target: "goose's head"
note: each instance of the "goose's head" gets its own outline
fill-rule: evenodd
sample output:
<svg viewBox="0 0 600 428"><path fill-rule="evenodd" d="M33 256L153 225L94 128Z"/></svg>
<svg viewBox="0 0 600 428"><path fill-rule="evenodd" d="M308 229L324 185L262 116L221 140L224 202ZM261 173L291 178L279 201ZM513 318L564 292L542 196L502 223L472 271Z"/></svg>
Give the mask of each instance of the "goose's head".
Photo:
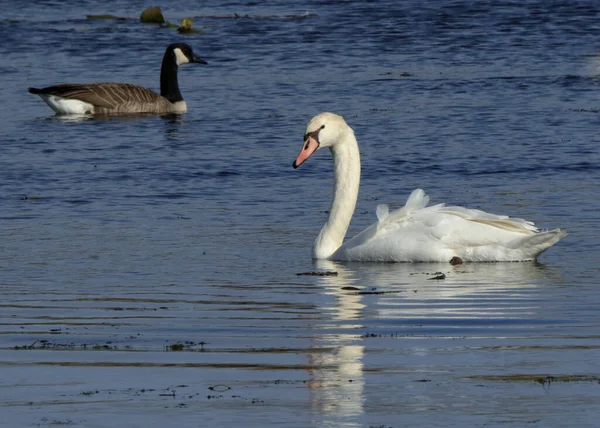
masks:
<svg viewBox="0 0 600 428"><path fill-rule="evenodd" d="M171 55L171 57L175 63L179 66L186 63L192 63L207 64L207 62L200 58L195 55L192 49L188 44L182 43L175 43L168 46L167 51L167 55Z"/></svg>
<svg viewBox="0 0 600 428"><path fill-rule="evenodd" d="M332 147L341 142L340 134L350 129L343 117L333 113L326 112L319 114L311 119L306 128L302 149L293 164L293 168L297 168L314 153L318 150L325 147Z"/></svg>

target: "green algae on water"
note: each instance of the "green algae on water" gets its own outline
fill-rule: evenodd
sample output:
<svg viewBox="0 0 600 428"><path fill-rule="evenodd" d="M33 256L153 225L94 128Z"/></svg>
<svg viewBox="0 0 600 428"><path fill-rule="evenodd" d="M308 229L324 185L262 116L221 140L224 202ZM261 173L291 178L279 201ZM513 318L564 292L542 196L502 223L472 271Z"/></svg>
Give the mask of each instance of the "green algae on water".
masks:
<svg viewBox="0 0 600 428"><path fill-rule="evenodd" d="M164 24L165 20L160 7L156 6L148 8L141 13L140 17L140 21L144 23L151 23Z"/></svg>

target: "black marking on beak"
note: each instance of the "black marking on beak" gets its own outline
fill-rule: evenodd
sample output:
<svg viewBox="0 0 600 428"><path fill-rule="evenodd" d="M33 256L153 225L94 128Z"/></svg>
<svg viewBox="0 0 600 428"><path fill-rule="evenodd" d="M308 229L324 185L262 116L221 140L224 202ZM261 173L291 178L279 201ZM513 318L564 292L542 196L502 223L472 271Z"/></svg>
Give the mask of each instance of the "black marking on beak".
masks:
<svg viewBox="0 0 600 428"><path fill-rule="evenodd" d="M306 151L307 150L309 149L310 143L309 139L310 139L314 140L317 144L317 150L320 146L319 135L320 130L325 128L325 125L322 125L320 128L312 132L306 133L304 136L304 145L302 150ZM292 165L294 169L296 169L300 166L298 165L295 160Z"/></svg>
<svg viewBox="0 0 600 428"><path fill-rule="evenodd" d="M305 143L304 150L308 150L308 139L311 138L317 142L317 145L320 145L319 136L319 134L320 130L324 128L324 124L322 127L312 132L304 134L304 139Z"/></svg>

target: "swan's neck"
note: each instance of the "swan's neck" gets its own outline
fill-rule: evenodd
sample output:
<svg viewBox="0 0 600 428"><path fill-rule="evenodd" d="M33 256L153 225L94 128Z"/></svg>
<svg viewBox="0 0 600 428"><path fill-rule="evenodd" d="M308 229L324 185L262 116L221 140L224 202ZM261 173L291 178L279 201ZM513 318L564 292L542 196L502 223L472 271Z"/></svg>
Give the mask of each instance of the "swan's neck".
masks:
<svg viewBox="0 0 600 428"><path fill-rule="evenodd" d="M160 81L161 91L161 95L172 103L175 103L179 101L183 101L183 98L179 89L177 72L179 67L173 58L173 53L168 51L164 55L161 70Z"/></svg>
<svg viewBox="0 0 600 428"><path fill-rule="evenodd" d="M313 249L313 259L328 259L342 244L353 214L357 200L360 181L360 156L357 142L352 130L348 129L339 138L344 140L335 145L330 147L334 163L334 183L333 198L327 221L321 230L315 242Z"/></svg>

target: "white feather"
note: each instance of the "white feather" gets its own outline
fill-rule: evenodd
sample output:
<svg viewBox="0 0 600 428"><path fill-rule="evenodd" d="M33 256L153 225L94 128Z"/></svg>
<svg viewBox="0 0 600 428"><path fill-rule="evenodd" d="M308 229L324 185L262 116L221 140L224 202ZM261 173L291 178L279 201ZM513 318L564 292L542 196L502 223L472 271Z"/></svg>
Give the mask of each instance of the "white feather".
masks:
<svg viewBox="0 0 600 428"><path fill-rule="evenodd" d="M94 107L92 104L84 102L80 100L74 99L68 99L59 97L52 95L43 94L39 94L44 101L56 112L60 114L94 114Z"/></svg>

